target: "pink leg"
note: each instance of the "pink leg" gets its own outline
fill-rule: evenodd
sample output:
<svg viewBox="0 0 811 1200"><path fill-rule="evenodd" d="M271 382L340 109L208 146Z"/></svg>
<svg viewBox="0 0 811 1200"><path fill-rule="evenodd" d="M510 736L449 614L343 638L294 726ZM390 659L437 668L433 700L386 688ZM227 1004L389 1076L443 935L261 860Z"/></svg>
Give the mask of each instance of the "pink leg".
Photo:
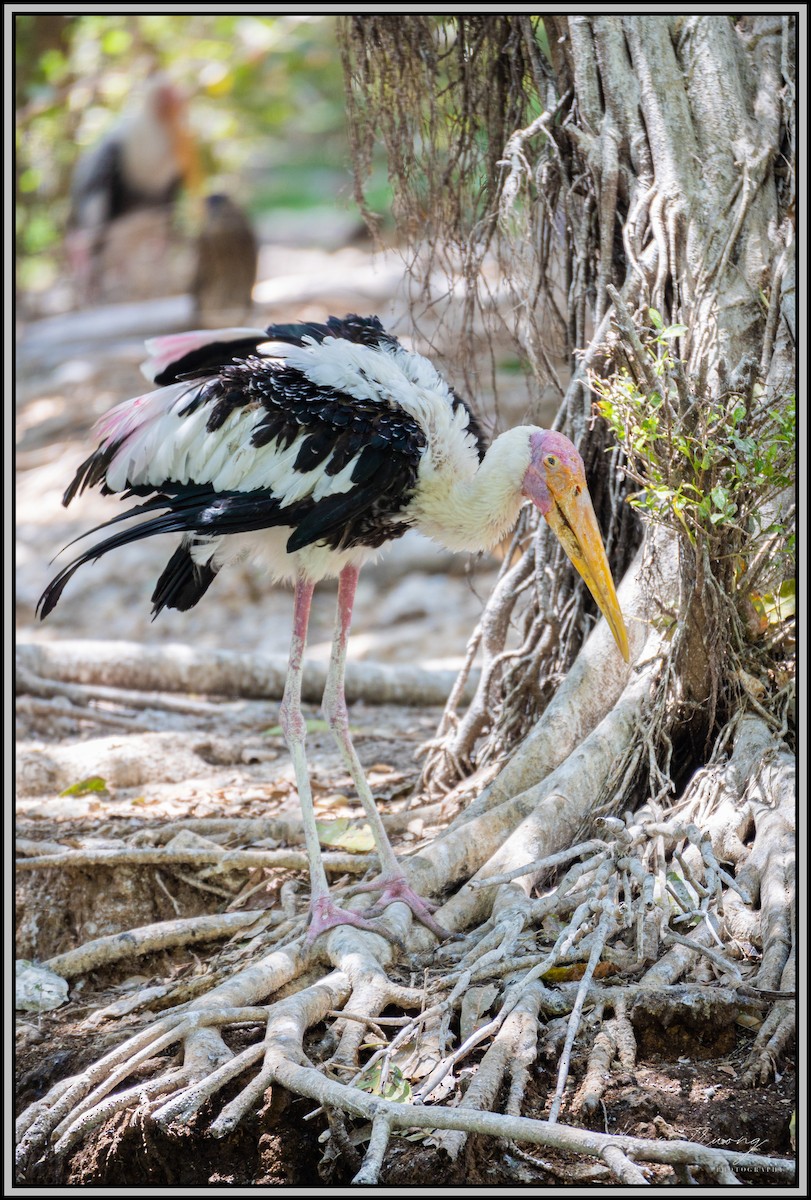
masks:
<svg viewBox="0 0 811 1200"><path fill-rule="evenodd" d="M340 924L350 924L385 934L381 927L357 913L341 909L332 901L321 856L305 751L306 724L300 706L303 653L305 648L308 623L314 585L301 575L295 584L294 621L288 672L280 713L280 722L293 764L302 815L303 827L311 881L310 922L307 935L307 943L311 943L326 930Z"/></svg>
<svg viewBox="0 0 811 1200"><path fill-rule="evenodd" d="M324 713L354 784L372 830L383 872L377 880L357 887L356 891L381 891L381 896L368 913L379 913L390 903L401 901L409 906L417 919L443 940L451 935L431 915L437 906L419 896L410 886L395 856L350 737L344 685L346 654L354 599L359 571L355 566L347 566L340 574L335 632L323 701Z"/></svg>

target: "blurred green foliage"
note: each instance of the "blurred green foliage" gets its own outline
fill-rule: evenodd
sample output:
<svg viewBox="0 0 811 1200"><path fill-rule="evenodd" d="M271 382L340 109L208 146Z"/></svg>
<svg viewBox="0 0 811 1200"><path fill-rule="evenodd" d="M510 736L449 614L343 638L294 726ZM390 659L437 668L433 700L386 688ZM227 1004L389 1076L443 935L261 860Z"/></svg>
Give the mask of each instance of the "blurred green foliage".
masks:
<svg viewBox="0 0 811 1200"><path fill-rule="evenodd" d="M201 148L208 190L227 190L256 218L273 209L325 205L355 211L346 128L344 86L333 17L304 15L91 13L73 16L47 12L14 15L16 131L15 185L18 288L22 291L46 289L61 268L71 172L80 154L95 143L118 117L133 90L155 70L164 70L189 95L191 123ZM371 198L376 207L388 208L389 198L383 162L374 174Z"/></svg>

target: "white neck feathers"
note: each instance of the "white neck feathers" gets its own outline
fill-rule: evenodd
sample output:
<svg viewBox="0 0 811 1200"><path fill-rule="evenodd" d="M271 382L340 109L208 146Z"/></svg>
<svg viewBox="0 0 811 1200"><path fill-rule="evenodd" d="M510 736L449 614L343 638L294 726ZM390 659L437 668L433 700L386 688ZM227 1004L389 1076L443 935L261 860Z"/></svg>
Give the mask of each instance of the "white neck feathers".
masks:
<svg viewBox="0 0 811 1200"><path fill-rule="evenodd" d="M421 468L418 490L410 509L421 531L452 550L475 552L491 548L511 530L525 501L521 488L531 457L530 438L536 427L522 426L506 432L496 439L477 469L462 476L453 471L437 470L425 476Z"/></svg>

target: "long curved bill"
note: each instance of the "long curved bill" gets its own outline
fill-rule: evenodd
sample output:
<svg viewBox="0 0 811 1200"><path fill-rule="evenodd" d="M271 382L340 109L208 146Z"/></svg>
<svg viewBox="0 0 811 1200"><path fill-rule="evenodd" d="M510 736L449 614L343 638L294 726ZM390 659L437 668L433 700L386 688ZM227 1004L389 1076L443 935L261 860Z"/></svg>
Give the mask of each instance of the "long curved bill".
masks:
<svg viewBox="0 0 811 1200"><path fill-rule="evenodd" d="M579 492L556 498L545 518L561 543L564 550L586 583L595 601L608 622L617 646L625 661L630 661L630 653L626 628L619 604L601 536L588 491L584 487Z"/></svg>

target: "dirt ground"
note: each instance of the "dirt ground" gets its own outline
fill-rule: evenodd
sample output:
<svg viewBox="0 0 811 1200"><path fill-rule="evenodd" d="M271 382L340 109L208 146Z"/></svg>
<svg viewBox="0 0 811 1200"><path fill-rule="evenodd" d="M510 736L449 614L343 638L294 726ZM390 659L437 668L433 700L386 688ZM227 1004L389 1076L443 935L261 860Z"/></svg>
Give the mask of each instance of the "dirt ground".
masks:
<svg viewBox="0 0 811 1200"><path fill-rule="evenodd" d="M171 297L150 308L140 305L51 318L22 327L18 344L17 451L17 643L85 637L285 654L290 630L290 596L237 569L190 614L168 613L150 622L148 597L167 556L166 547L144 542L82 569L46 624L34 621L35 601L54 570L48 562L67 541L110 515L113 500L87 494L65 511L60 496L90 446L90 426L110 405L143 389L137 369L143 336L185 325L185 297ZM102 704L82 718L66 703L20 705L17 724L18 773L17 834L22 840L90 848L131 844L170 822L295 817L297 807L289 758L277 730L278 702L210 700L208 716L171 711L159 704L136 713L137 728L126 725L129 710ZM197 1124L162 1131L136 1116L114 1116L64 1159L30 1164L17 1182L25 1186L141 1187L345 1186L360 1163L350 1145L340 1159L324 1155L324 1114L310 1118L312 1103L274 1088L255 1116L220 1141L206 1133L206 1113ZM645 1137L675 1137L766 1154L791 1154L789 1124L795 1104L795 1063L786 1062L770 1086L744 1090L736 1080L756 1031L733 1021L724 1028L657 1027L642 1017L635 1027L640 1057L632 1075L615 1076L591 1127ZM291 870L231 871L223 879L191 869L97 867L19 871L17 883L17 957L41 961L108 933L229 908L273 905ZM73 979L67 1004L48 1012L17 1014L16 1097L18 1112L119 1043L168 1004L174 987L210 980L214 949L201 945L146 956ZM350 654L354 659L456 669L497 570L497 562L452 560L419 539L406 539L361 578ZM273 248L266 255L269 300L260 321L347 311L378 312L385 325L407 327L395 263L373 265L364 251ZM386 1186L599 1186L612 1181L604 1166L555 1154L534 1156L513 1145L473 1137L456 1163L425 1134L393 1137L381 1179ZM419 769L417 751L436 729L440 708L357 705L351 708L353 737L383 814L407 813ZM359 810L329 737L316 725L307 744L319 817L358 817ZM559 1043L551 1032L525 1100L524 1116L545 1117L554 1088ZM327 659L335 591L326 585L316 594L310 657ZM398 852L416 852L443 815L420 816L418 810L393 839ZM98 1013L146 988L157 988L154 1006L129 1017ZM105 779L104 791L60 796L66 787L92 775ZM522 390L513 384L502 418L522 417ZM250 943L235 937L216 965L251 952ZM673 1183L669 1167L649 1171L651 1183ZM310 291L319 272L327 293L316 306ZM314 1060L324 1030L310 1031ZM246 1030L232 1036L231 1049L254 1034ZM353 295L343 282L349 273L357 281ZM575 1082L585 1063L575 1061Z"/></svg>

